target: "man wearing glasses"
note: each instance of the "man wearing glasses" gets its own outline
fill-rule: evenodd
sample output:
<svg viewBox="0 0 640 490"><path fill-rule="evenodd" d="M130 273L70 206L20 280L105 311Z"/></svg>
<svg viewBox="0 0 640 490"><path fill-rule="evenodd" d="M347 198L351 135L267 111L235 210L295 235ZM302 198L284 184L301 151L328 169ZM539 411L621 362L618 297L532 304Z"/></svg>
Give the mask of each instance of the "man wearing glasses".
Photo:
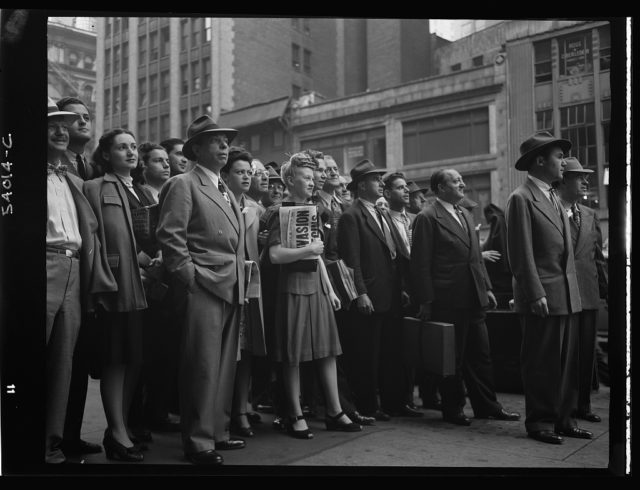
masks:
<svg viewBox="0 0 640 490"><path fill-rule="evenodd" d="M258 204L263 213L266 209L262 201L264 197L269 191L269 173L268 171L260 160L254 158L251 163L252 176L251 185L247 195L251 200Z"/></svg>

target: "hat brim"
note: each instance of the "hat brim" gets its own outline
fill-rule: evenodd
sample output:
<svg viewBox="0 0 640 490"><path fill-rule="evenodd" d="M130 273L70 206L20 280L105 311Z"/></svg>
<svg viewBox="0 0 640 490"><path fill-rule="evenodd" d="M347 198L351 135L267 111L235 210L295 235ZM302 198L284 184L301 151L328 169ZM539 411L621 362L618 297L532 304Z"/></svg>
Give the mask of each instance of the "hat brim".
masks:
<svg viewBox="0 0 640 490"><path fill-rule="evenodd" d="M563 174L572 173L582 173L589 174L594 173L594 171L589 169L584 169L580 170L574 169L570 169L572 170L565 170L564 169Z"/></svg>
<svg viewBox="0 0 640 490"><path fill-rule="evenodd" d="M353 190L357 184L360 180L368 175L375 174L386 174L388 171L388 169L373 169L359 175L355 178L354 179L353 177L351 182L347 184L346 188L349 190Z"/></svg>
<svg viewBox="0 0 640 490"><path fill-rule="evenodd" d="M71 124L80 118L80 117L81 116L76 113L67 111L54 111L56 112L52 112L48 113L48 118L57 117L65 118L64 119L66 123Z"/></svg>
<svg viewBox="0 0 640 490"><path fill-rule="evenodd" d="M554 139L554 140L547 142L536 147L530 150L521 156L517 161L515 165L515 169L522 171L527 171L531 164L531 158L536 155L540 153L544 148L555 145L560 147L564 153L571 149L572 145L571 141L563 139Z"/></svg>
<svg viewBox="0 0 640 490"><path fill-rule="evenodd" d="M193 145L197 143L198 141L203 135L212 133L216 134L225 134L228 139L228 144L231 143L238 133L238 131L234 129L226 128L218 128L216 129L211 129L203 131L194 136L186 141L183 146L183 154L190 160L195 161L196 157L192 150Z"/></svg>

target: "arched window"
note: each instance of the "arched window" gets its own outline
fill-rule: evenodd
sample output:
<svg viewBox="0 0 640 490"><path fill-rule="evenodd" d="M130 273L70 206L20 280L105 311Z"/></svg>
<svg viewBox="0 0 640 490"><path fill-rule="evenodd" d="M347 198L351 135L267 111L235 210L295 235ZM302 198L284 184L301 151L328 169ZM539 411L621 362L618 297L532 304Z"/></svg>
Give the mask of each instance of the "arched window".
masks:
<svg viewBox="0 0 640 490"><path fill-rule="evenodd" d="M89 101L93 101L93 86L88 84L84 86L83 91L83 100L88 102Z"/></svg>
<svg viewBox="0 0 640 490"><path fill-rule="evenodd" d="M75 52L70 52L69 55L68 61L69 65L74 67L78 65L79 58L77 53Z"/></svg>
<svg viewBox="0 0 640 490"><path fill-rule="evenodd" d="M84 59L84 68L88 70L93 70L94 68L94 58L91 56L87 55Z"/></svg>

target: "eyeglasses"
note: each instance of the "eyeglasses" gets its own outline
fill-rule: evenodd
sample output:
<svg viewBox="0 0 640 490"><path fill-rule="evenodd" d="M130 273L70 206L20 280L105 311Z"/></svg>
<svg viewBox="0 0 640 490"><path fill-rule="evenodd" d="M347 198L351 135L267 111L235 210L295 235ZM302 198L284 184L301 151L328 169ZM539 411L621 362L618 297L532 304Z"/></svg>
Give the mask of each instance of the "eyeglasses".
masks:
<svg viewBox="0 0 640 490"><path fill-rule="evenodd" d="M268 178L269 172L268 170L263 170L255 169L255 168L251 170L251 174L249 175L256 176L267 176Z"/></svg>

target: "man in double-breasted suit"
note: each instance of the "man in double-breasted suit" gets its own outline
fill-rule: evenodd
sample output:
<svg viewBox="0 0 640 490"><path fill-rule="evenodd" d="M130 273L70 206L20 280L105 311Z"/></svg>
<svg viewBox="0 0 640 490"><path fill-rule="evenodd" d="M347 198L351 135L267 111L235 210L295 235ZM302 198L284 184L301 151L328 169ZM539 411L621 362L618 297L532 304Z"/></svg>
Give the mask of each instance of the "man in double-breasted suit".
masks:
<svg viewBox="0 0 640 490"><path fill-rule="evenodd" d="M218 465L224 461L214 449L236 449L244 447L244 440L230 439L227 421L230 413L237 356L239 305L244 304L244 273L245 239L244 222L237 202L220 177L219 171L227 162L230 141L237 134L236 130L220 128L209 116L201 116L190 125L183 151L186 157L198 163L192 171L171 178L162 189L160 196L160 216L156 234L162 248L164 264L186 296L180 360L179 386L183 447L187 459L195 464Z"/></svg>
<svg viewBox="0 0 640 490"><path fill-rule="evenodd" d="M564 154L571 149L571 141L554 138L549 132L539 131L523 142L520 148L521 156L515 165L516 169L528 172L527 180L510 194L506 209L508 257L514 277L513 283L515 310L520 316L523 332L521 351L521 365L526 408L525 426L529 437L546 443L561 444L564 436L591 439L592 433L578 428L571 414L575 407L577 396L577 343L576 330L571 322L571 315L579 313L582 308L576 273L569 221L551 184L561 179L565 165Z"/></svg>
<svg viewBox="0 0 640 490"><path fill-rule="evenodd" d="M597 215L594 210L579 203L580 198L587 193L589 175L594 172L584 168L575 157L565 158L566 164L562 180L557 187L562 205L569 218L576 272L582 306L582 311L573 317L577 323L578 335L579 381L578 390L577 417L591 422L601 422L601 417L591 411L590 397L594 370L597 329L597 317L601 304L601 299L608 299L608 281L605 260L602 251L602 235Z"/></svg>
<svg viewBox="0 0 640 490"><path fill-rule="evenodd" d="M465 398L463 378L476 418L493 418L503 420L519 420L519 414L506 411L497 400L494 388L489 342L485 321L485 308L495 308L496 303L489 278L482 260L472 215L458 203L464 198L464 182L459 173L452 169L438 170L432 175L430 185L437 199L417 215L414 221L411 261L412 292L416 303L420 305L418 316L423 319L451 323L455 325L456 361L456 373L452 376L444 377L440 384L443 418L446 422L466 426L471 423L464 413Z"/></svg>
<svg viewBox="0 0 640 490"><path fill-rule="evenodd" d="M48 141L47 215L46 250L47 285L46 294L46 412L45 429L46 433L45 458L46 463L62 463L66 460L62 443L64 425L72 372L72 360L83 314L94 309L93 294L118 290L98 236L98 221L82 191L82 180L68 172L68 168L61 163L69 141L68 127L79 117L73 112L59 110L50 98L48 108Z"/></svg>
<svg viewBox="0 0 640 490"><path fill-rule="evenodd" d="M393 368L388 350L389 345L382 343L384 332L394 328L393 318L399 310L401 302L401 280L397 260L398 238L387 212L379 209L374 203L383 193L382 179L385 169L376 168L370 160L362 160L351 171L352 182L348 186L358 198L339 218L337 242L339 256L354 272L355 286L359 296L351 304L349 310L351 321L345 325L341 339L347 377L354 392L357 410L365 416L385 421L390 419L389 415L380 409L380 405L392 405L393 394L386 389L387 383L380 383L381 370L388 376ZM380 404L376 397L380 387Z"/></svg>

